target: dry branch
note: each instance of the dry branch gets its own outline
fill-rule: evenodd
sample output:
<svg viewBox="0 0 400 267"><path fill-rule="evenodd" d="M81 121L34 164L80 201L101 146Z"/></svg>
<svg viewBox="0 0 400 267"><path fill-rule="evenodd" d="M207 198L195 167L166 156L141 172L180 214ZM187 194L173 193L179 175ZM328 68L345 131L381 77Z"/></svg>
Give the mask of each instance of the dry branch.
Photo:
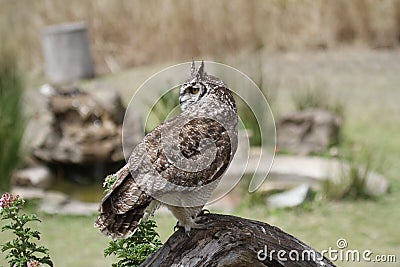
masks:
<svg viewBox="0 0 400 267"><path fill-rule="evenodd" d="M263 266L275 267L288 266L335 266L326 258L321 256L321 254L296 238L284 232L278 228L262 222L227 215L213 214L207 214L201 217L202 221L207 227L207 229L192 229L188 235L181 229L175 232L159 250L153 254L144 262L140 266L214 266L250 266L254 267Z"/></svg>

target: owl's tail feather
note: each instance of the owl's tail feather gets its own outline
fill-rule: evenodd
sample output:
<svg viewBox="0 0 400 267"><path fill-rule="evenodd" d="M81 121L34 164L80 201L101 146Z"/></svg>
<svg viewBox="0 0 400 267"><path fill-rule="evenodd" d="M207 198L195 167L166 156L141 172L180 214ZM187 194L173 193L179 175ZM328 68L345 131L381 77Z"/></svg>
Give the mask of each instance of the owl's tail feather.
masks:
<svg viewBox="0 0 400 267"><path fill-rule="evenodd" d="M118 214L112 211L103 212L99 215L95 223L95 227L96 227L104 234L114 239L121 238L125 238L129 237L135 233L138 226L144 214L147 207L151 201L148 201L139 206L137 206L133 209L129 210L122 214Z"/></svg>

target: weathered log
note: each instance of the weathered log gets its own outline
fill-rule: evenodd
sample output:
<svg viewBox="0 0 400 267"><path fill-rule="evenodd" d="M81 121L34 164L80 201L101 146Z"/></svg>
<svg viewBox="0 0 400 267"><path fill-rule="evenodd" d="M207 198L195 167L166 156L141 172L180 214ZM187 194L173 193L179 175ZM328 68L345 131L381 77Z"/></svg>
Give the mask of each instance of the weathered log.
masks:
<svg viewBox="0 0 400 267"><path fill-rule="evenodd" d="M254 267L263 266L275 267L288 266L336 266L318 252L291 235L284 232L278 228L262 222L227 215L213 214L206 214L201 217L201 222L207 226L206 229L192 229L187 235L182 228L175 232L159 250L154 253L144 262L140 266L215 266L250 266Z"/></svg>

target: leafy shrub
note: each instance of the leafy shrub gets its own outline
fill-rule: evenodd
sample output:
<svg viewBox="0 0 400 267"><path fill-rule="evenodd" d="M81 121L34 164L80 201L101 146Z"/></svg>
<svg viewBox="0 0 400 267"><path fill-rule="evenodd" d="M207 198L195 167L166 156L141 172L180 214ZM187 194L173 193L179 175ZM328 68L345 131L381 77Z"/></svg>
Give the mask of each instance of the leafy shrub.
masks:
<svg viewBox="0 0 400 267"><path fill-rule="evenodd" d="M147 220L146 222L141 222L136 230L135 234L125 239L119 239L111 241L108 246L104 251L104 256L114 255L120 260L116 263L111 264L114 267L130 267L139 266L148 256L156 251L160 248L162 244L159 238L159 234L157 233L155 229L157 226L155 221L151 220ZM110 188L116 180L117 176L115 175L110 175L106 177L103 187L105 187L105 192L108 192Z"/></svg>
<svg viewBox="0 0 400 267"><path fill-rule="evenodd" d="M21 209L25 202L21 197L6 193L2 195L0 202L0 221L10 221L2 227L2 232L7 231L11 231L16 237L11 241L3 243L0 247L2 253L9 251L5 258L9 260L10 266L27 267L43 266L44 263L49 266L54 266L49 256L48 249L42 246L38 246L33 240L40 240L40 232L27 227L27 224L31 222L40 222L39 218L35 215L20 214Z"/></svg>
<svg viewBox="0 0 400 267"><path fill-rule="evenodd" d="M139 224L138 228L135 234L125 239L120 239L114 240L110 242L108 247L105 249L104 254L105 256L114 255L120 260L116 263L111 264L114 267L131 267L138 266L151 254L158 250L158 249L162 244L160 240L157 232L155 231L156 225L155 221L149 220L144 223Z"/></svg>

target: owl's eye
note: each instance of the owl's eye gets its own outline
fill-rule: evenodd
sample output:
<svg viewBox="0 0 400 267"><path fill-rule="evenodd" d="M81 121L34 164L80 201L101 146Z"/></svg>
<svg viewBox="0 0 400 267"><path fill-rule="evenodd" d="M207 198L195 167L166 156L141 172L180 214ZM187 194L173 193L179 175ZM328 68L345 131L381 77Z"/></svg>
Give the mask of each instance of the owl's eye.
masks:
<svg viewBox="0 0 400 267"><path fill-rule="evenodd" d="M195 94L199 93L199 88L194 87L190 87L189 91L190 91L191 94Z"/></svg>

